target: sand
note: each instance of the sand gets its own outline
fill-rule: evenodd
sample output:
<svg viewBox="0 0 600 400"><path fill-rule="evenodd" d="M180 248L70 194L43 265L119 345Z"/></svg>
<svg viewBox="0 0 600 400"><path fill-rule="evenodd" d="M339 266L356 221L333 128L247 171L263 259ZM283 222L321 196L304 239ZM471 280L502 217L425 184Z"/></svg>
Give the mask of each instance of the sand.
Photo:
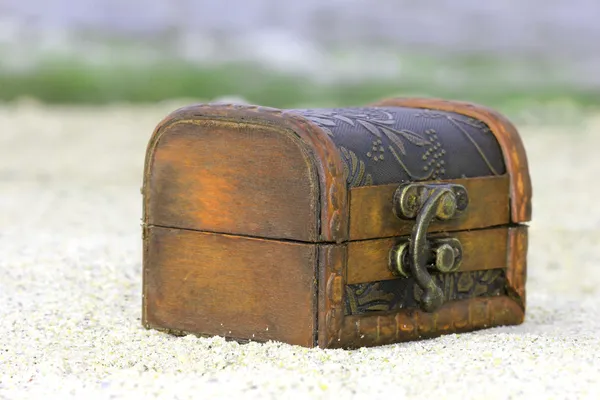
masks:
<svg viewBox="0 0 600 400"><path fill-rule="evenodd" d="M0 398L54 398L380 398L385 394L399 399L426 398L491 399L519 398L600 399L600 185L600 117L589 117L577 125L547 127L527 124L520 127L529 156L534 192L534 218L530 232L527 320L522 326L505 327L423 341L351 351L308 349L277 343L239 345L219 338L173 337L140 326L141 296L141 172L146 143L154 126L175 104L135 107L121 105L99 108L62 108L26 103L0 106Z"/></svg>

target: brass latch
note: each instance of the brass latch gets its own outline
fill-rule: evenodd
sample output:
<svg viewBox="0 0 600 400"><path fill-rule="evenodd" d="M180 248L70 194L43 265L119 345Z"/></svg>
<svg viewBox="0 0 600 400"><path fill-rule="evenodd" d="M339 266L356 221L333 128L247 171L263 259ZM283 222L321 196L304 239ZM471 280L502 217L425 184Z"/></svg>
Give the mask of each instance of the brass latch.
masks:
<svg viewBox="0 0 600 400"><path fill-rule="evenodd" d="M443 304L444 296L441 288L437 285L427 269L435 269L443 273L449 273L458 270L462 259L463 251L459 240L454 238L433 239L427 240L427 231L431 222L435 219L445 221L460 215L468 207L468 195L466 190L462 185L436 183L432 184L409 183L400 186L395 192L393 202L395 216L404 219L416 219L410 239L397 243L391 250L389 256L389 267L395 275L406 277L414 277L416 284L424 290L420 300L422 310L429 312L435 311Z"/></svg>

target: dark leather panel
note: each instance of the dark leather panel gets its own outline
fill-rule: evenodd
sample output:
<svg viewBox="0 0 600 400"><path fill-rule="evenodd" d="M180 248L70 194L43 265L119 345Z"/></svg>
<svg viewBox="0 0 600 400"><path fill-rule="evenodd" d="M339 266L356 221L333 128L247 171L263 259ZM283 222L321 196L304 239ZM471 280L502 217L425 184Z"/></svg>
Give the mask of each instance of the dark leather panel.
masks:
<svg viewBox="0 0 600 400"><path fill-rule="evenodd" d="M411 108L389 107L372 107L368 108L318 109L287 110L287 112L301 115L321 127L332 139L341 152L345 165L347 181L350 187L442 179L454 179L505 174L505 167L501 150L493 134L484 122L456 113Z"/></svg>

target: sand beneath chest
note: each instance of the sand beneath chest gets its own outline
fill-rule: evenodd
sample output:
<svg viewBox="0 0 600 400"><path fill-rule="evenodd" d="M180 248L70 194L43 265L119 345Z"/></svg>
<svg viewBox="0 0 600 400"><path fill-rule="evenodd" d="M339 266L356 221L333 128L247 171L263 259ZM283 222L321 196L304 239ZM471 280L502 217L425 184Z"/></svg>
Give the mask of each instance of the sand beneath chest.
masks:
<svg viewBox="0 0 600 400"><path fill-rule="evenodd" d="M540 394L543 398L600 399L600 184L600 118L589 118L579 125L550 128L532 125L519 126L529 155L534 190L534 219L530 233L527 321L521 326L499 328L429 340L353 351L306 349L277 343L240 345L220 339L176 338L140 327L141 267L141 171L147 138L155 125L174 106L82 108L50 108L33 105L0 106L0 397L13 398L277 398L379 398L384 394L399 398L458 398L462 399L529 398Z"/></svg>

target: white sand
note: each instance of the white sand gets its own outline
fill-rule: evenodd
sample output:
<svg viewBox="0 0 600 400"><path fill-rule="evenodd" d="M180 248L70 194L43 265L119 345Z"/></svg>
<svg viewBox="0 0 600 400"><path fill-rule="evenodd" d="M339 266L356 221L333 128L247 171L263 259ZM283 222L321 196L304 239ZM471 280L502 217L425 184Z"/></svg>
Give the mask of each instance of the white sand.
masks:
<svg viewBox="0 0 600 400"><path fill-rule="evenodd" d="M528 311L526 324L436 339L354 351L306 349L276 343L239 345L219 339L177 338L140 327L141 280L140 179L146 142L155 124L175 105L138 108L119 106L97 109L48 108L30 105L0 107L0 398L237 398L380 398L383 393L397 398L528 399L535 395L557 399L600 399L600 185L600 119L590 119L583 126L548 128L520 127L528 150L534 187L534 220L531 230L528 288Z"/></svg>

